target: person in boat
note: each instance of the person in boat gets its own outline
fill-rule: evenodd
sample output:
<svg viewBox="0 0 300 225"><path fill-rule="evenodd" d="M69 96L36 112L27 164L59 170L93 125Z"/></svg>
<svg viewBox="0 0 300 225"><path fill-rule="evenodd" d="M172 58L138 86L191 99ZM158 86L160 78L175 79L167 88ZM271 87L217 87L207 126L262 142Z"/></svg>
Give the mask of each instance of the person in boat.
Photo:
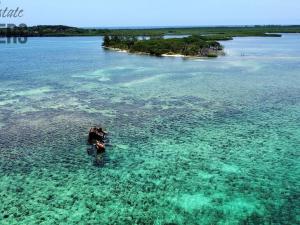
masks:
<svg viewBox="0 0 300 225"><path fill-rule="evenodd" d="M97 141L104 142L104 141L106 138L107 132L105 131L100 127L101 128L94 127L90 129L89 133L88 142L91 144L96 142L94 141Z"/></svg>
<svg viewBox="0 0 300 225"><path fill-rule="evenodd" d="M98 153L104 152L105 150L105 144L101 142L97 141L96 142L96 148Z"/></svg>
<svg viewBox="0 0 300 225"><path fill-rule="evenodd" d="M101 127L96 130L103 136L103 139L107 134L106 130L105 132Z"/></svg>

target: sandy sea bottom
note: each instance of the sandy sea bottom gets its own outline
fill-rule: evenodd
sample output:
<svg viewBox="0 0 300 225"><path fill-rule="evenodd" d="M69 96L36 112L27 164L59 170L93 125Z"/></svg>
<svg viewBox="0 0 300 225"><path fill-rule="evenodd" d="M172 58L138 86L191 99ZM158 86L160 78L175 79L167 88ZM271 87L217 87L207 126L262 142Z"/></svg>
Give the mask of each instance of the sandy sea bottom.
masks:
<svg viewBox="0 0 300 225"><path fill-rule="evenodd" d="M0 224L202 224L300 224L299 210L300 88L300 35L285 35L281 38L240 38L225 43L227 56L209 60L199 59L161 58L131 55L101 50L101 38L33 38L25 45L8 45L0 51L5 56L0 65ZM95 158L87 154L86 136L89 128L94 125L103 125L109 132L110 145L104 155L95 162Z"/></svg>

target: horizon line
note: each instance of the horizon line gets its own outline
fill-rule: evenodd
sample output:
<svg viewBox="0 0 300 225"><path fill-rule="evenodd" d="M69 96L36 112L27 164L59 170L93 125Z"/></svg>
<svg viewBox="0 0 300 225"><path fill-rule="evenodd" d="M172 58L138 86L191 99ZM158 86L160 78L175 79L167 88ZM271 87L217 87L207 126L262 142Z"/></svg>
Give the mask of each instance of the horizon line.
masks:
<svg viewBox="0 0 300 225"><path fill-rule="evenodd" d="M35 25L31 25L28 27L41 26L61 26L74 27L86 29L154 29L181 28L209 28L228 27L233 27L231 28L238 27L258 27L277 26L300 26L300 24L259 24L231 25L186 25L182 26L178 25L168 26L150 26L152 25L146 26L76 26L72 25L54 24L39 24Z"/></svg>

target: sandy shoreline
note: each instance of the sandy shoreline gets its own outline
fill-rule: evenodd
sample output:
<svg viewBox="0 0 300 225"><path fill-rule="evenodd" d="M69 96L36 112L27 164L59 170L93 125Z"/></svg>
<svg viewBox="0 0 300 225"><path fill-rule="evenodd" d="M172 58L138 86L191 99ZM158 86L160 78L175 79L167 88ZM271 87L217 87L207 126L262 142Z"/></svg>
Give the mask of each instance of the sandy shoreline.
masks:
<svg viewBox="0 0 300 225"><path fill-rule="evenodd" d="M128 53L130 52L127 50L121 50L123 49L109 47L103 46L104 49L115 51L119 52Z"/></svg>
<svg viewBox="0 0 300 225"><path fill-rule="evenodd" d="M179 54L162 54L161 57L166 57L183 58L187 58L200 59L198 58L202 59L211 58L209 57L192 56L183 55ZM151 54L143 52L129 52L128 50L124 50L117 48L107 47L103 46L104 49L110 50L122 53L134 54L141 55L148 55L150 56Z"/></svg>

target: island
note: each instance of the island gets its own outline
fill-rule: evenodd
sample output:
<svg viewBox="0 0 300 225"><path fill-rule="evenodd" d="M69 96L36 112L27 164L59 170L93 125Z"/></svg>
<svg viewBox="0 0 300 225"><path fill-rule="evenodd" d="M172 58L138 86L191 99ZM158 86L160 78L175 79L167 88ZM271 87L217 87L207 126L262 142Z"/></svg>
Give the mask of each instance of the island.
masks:
<svg viewBox="0 0 300 225"><path fill-rule="evenodd" d="M28 27L20 26L6 28L0 25L0 36L19 36L34 37L69 36L98 36L111 35L126 36L130 35L137 36L153 36L176 35L214 35L223 38L228 38L246 36L264 36L271 37L275 36L280 37L280 33L300 33L300 25L289 25L285 26L275 25L269 25L263 26L259 25L251 26L223 26L201 27L181 27L159 28L88 28L80 28L61 25L40 25Z"/></svg>
<svg viewBox="0 0 300 225"><path fill-rule="evenodd" d="M106 49L124 51L131 53L146 54L156 56L178 56L201 57L216 57L221 54L223 54L223 47L220 43L215 40L215 37L204 36L198 35L193 35L188 37L178 38L170 38L166 39L162 37L152 37L148 39L142 39L135 36L127 36L105 35L102 46Z"/></svg>

